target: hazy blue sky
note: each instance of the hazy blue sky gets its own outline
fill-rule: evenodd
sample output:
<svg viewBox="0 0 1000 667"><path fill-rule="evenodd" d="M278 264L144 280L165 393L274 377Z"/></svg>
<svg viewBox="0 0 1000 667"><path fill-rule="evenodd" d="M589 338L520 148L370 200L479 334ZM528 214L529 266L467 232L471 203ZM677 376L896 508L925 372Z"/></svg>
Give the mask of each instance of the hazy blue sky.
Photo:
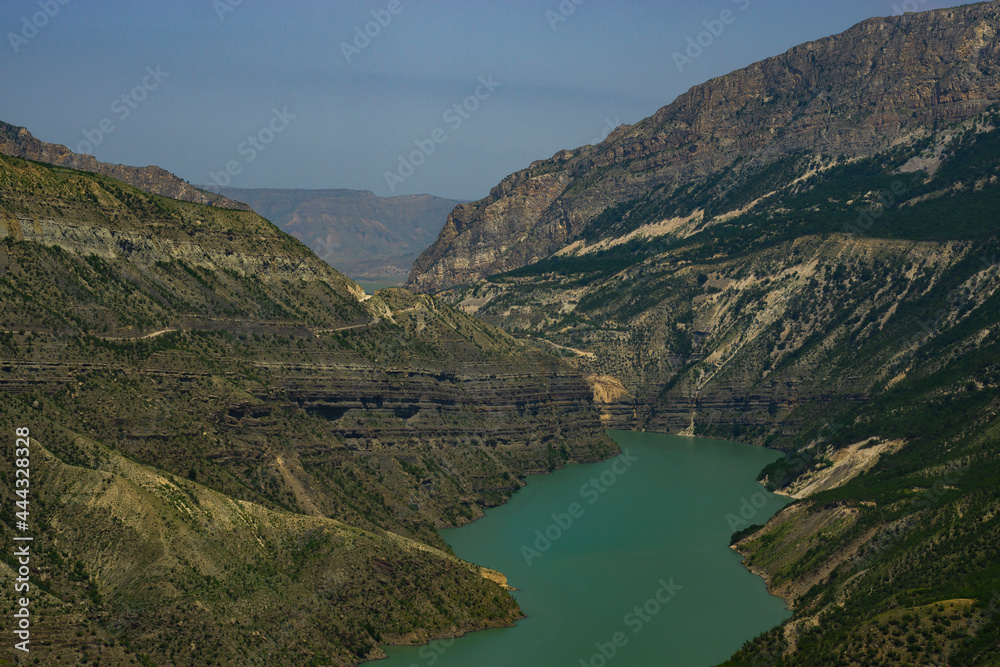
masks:
<svg viewBox="0 0 1000 667"><path fill-rule="evenodd" d="M936 0L682 0L498 0L489 2L464 0L2 0L0 26L6 38L0 48L0 120L27 127L40 139L87 151L103 161L135 165L158 164L197 185L230 178L235 187L367 188L381 195L427 193L462 199L482 198L504 176L561 149L591 143L607 134L609 124L637 122L696 84L813 39L837 33L868 17L891 15L907 8L932 9L961 3ZM702 34L703 53L679 66L674 57ZM420 142L428 156L416 154Z"/></svg>

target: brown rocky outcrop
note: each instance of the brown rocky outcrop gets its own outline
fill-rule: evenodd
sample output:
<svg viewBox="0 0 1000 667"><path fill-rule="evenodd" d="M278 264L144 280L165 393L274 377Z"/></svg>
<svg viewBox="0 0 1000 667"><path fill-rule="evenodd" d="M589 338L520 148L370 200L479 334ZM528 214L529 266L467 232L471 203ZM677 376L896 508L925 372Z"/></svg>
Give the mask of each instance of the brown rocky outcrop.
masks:
<svg viewBox="0 0 1000 667"><path fill-rule="evenodd" d="M148 193L195 203L237 210L251 210L248 205L192 186L175 175L157 166L137 167L104 163L89 155L75 153L64 145L43 142L34 137L26 128L13 126L0 120L0 153L31 160L107 176L120 180Z"/></svg>
<svg viewBox="0 0 1000 667"><path fill-rule="evenodd" d="M412 289L431 292L530 264L561 249L576 237L607 207L640 197L656 188L680 186L733 167L735 171L762 166L797 152L852 157L876 154L920 128L967 119L1000 100L1000 45L995 38L1000 19L1000 1L866 21L839 35L800 45L787 52L695 87L639 124L617 128L602 144L563 151L503 180L485 199L455 209L437 241L415 262L408 284Z"/></svg>

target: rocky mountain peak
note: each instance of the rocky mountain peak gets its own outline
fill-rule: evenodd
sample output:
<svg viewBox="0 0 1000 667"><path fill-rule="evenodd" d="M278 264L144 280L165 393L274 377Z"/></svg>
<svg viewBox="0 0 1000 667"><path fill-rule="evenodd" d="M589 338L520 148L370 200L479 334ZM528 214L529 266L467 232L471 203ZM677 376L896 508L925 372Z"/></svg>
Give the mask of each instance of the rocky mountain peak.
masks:
<svg viewBox="0 0 1000 667"><path fill-rule="evenodd" d="M19 127L0 121L0 153L39 162L43 162L87 172L100 174L120 180L148 193L190 202L237 210L251 210L248 205L195 187L166 170L157 166L137 167L104 163L89 155L75 153L64 145L47 143L36 138L24 127Z"/></svg>
<svg viewBox="0 0 1000 667"><path fill-rule="evenodd" d="M935 126L965 120L1000 101L1000 46L995 38L1000 19L1000 1L865 21L838 35L797 46L787 52L696 86L637 125L619 127L602 144L559 153L503 180L485 199L455 208L437 241L415 262L408 286L421 291L435 291L524 266L553 254L575 240L597 216L613 206L639 197L654 189L677 187L729 170L757 169L792 155L808 153L848 158L870 156Z"/></svg>

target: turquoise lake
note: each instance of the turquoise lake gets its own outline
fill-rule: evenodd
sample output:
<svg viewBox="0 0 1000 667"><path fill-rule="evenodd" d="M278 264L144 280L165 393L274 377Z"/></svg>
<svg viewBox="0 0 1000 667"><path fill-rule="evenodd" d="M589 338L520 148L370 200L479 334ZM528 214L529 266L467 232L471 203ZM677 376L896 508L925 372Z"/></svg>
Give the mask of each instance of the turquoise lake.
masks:
<svg viewBox="0 0 1000 667"><path fill-rule="evenodd" d="M373 294L378 290L393 287L401 287L406 281L406 276L396 278L374 279L362 279L358 278L354 279L365 291L368 294Z"/></svg>
<svg viewBox="0 0 1000 667"><path fill-rule="evenodd" d="M749 572L728 544L733 530L765 521L789 501L765 491L754 479L764 466L780 457L779 452L732 442L647 433L610 432L625 454L597 464L571 465L550 475L532 476L506 505L488 510L484 519L441 534L461 558L501 571L518 590L513 593L526 617L511 628L471 633L456 640L439 640L422 647L385 647L390 659L368 664L384 667L436 666L441 667L663 666L707 667L724 661L748 640L789 617L783 601L768 594L763 580Z"/></svg>

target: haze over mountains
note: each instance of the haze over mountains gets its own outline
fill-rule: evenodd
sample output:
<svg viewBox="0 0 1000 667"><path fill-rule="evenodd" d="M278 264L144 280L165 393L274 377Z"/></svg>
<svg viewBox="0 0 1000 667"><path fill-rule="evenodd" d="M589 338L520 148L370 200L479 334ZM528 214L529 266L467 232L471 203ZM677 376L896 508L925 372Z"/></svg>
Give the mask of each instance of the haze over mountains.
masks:
<svg viewBox="0 0 1000 667"><path fill-rule="evenodd" d="M697 87L643 122L620 128L599 145L567 150L507 178L483 201L459 205L410 275L410 286L436 296L388 289L369 297L289 233L332 253L413 252L450 202L423 197L386 200L340 191L242 191L254 205L287 222L286 234L260 216L154 172L94 164L7 126L0 163L0 414L7 425L32 427L32 519L40 534L34 636L49 664L346 665L380 656L379 643L414 643L509 624L520 615L502 576L450 555L435 529L469 522L522 486L522 476L614 454L604 428L647 429L726 437L781 448L789 456L762 472L762 480L797 500L763 527L737 509L726 520L748 565L795 609L790 622L749 642L730 665L992 665L1000 661L1000 301L1000 1L871 21ZM12 543L14 486L0 484L0 536ZM170 199L122 182L126 179L195 200ZM12 458L0 456L0 476L14 479ZM8 554L0 566L9 581L18 567ZM332 219L349 231L331 237Z"/></svg>
<svg viewBox="0 0 1000 667"><path fill-rule="evenodd" d="M102 163L91 156L75 153L65 146L39 141L27 129L0 122L0 153L113 177L149 193L204 204L240 210L254 210L303 242L330 265L360 277L402 277L408 275L414 261L436 238L448 215L458 202L427 195L417 195L383 198L370 192L347 190L286 190L276 189L196 188L162 168L154 166L140 168Z"/></svg>
<svg viewBox="0 0 1000 667"><path fill-rule="evenodd" d="M349 190L297 190L220 188L218 192L232 199L247 203L258 213L304 243L328 264L353 276L364 277L404 277L409 274L414 261L436 238L449 214L458 202L427 195L379 197L370 192Z"/></svg>

